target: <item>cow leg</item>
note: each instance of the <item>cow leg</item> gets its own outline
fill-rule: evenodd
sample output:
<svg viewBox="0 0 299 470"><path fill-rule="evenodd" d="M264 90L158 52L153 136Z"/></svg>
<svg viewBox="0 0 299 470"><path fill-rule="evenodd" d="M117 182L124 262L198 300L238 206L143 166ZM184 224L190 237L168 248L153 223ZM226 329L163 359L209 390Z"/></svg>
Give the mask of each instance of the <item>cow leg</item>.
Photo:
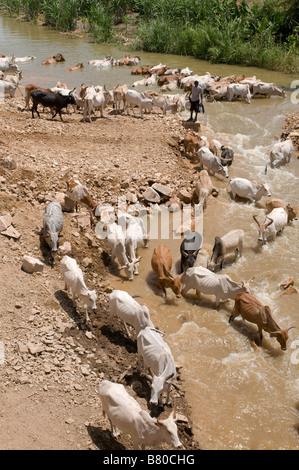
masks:
<svg viewBox="0 0 299 470"><path fill-rule="evenodd" d="M130 338L131 336L131 335L129 331L128 327L125 321L124 320L124 325L127 333Z"/></svg>
<svg viewBox="0 0 299 470"><path fill-rule="evenodd" d="M196 294L199 299L200 297L200 291L196 289Z"/></svg>
<svg viewBox="0 0 299 470"><path fill-rule="evenodd" d="M86 323L89 323L90 322L90 318L88 314L88 310L86 307L85 311L86 315Z"/></svg>
<svg viewBox="0 0 299 470"><path fill-rule="evenodd" d="M63 122L62 114L61 113L61 109L58 110L58 111L61 121Z"/></svg>
<svg viewBox="0 0 299 470"><path fill-rule="evenodd" d="M172 406L171 400L170 397L170 393L171 387L170 383L166 383L165 385L165 389L167 394L166 400L167 406Z"/></svg>

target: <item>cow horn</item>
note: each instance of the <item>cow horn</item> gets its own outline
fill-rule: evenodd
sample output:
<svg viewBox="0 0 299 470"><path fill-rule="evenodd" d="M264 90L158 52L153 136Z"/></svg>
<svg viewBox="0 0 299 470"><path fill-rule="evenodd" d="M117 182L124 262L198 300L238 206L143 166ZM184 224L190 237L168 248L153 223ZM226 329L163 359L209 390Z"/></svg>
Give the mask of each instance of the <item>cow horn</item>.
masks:
<svg viewBox="0 0 299 470"><path fill-rule="evenodd" d="M286 329L287 333L290 329L296 328L296 326L292 326Z"/></svg>
<svg viewBox="0 0 299 470"><path fill-rule="evenodd" d="M260 224L258 220L257 219L257 215L253 215L253 218L258 225L259 227L260 225Z"/></svg>
<svg viewBox="0 0 299 470"><path fill-rule="evenodd" d="M175 375L173 374L175 373L173 373L169 374L165 379L165 383L166 382Z"/></svg>
<svg viewBox="0 0 299 470"><path fill-rule="evenodd" d="M269 220L270 221L265 224L265 228L266 228L273 223L273 218L272 220L269 216L268 218Z"/></svg>
<svg viewBox="0 0 299 470"><path fill-rule="evenodd" d="M107 91L106 86L104 83L104 90Z"/></svg>
<svg viewBox="0 0 299 470"><path fill-rule="evenodd" d="M75 91L76 87L74 87L70 92L69 94L73 93Z"/></svg>
<svg viewBox="0 0 299 470"><path fill-rule="evenodd" d="M182 254L186 257L188 257L188 253L186 251L182 250Z"/></svg>
<svg viewBox="0 0 299 470"><path fill-rule="evenodd" d="M134 262L133 264L136 264L140 261L141 257L140 255Z"/></svg>

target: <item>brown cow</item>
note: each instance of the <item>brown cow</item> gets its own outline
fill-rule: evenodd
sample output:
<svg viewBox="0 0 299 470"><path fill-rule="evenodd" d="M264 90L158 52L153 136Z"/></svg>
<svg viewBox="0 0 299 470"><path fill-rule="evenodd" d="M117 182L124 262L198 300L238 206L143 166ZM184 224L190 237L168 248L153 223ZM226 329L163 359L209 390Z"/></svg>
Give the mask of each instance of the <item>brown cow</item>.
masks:
<svg viewBox="0 0 299 470"><path fill-rule="evenodd" d="M290 203L286 203L286 202L280 199L272 199L266 202L266 208L268 213L270 213L274 208L283 207L286 211L288 215L288 222L290 222L295 219L296 221L298 218L298 206L291 206Z"/></svg>
<svg viewBox="0 0 299 470"><path fill-rule="evenodd" d="M31 92L35 90L39 90L44 91L48 93L54 93L48 88L43 88L33 84L27 84L25 88L25 106L29 109L30 97Z"/></svg>
<svg viewBox="0 0 299 470"><path fill-rule="evenodd" d="M78 63L77 65L72 67L73 66L66 67L66 71L71 71L82 70L84 67L83 63Z"/></svg>
<svg viewBox="0 0 299 470"><path fill-rule="evenodd" d="M65 60L64 56L60 53L58 53L54 55L45 59L42 61L42 65L55 64L59 62L61 62L65 61Z"/></svg>
<svg viewBox="0 0 299 470"><path fill-rule="evenodd" d="M92 221L92 213L94 216L96 208L98 204L93 200L89 193L87 188L83 185L76 179L72 179L67 182L67 189L66 194L69 199L75 202L76 211L78 211L78 207L79 203L87 207L90 213L91 223Z"/></svg>
<svg viewBox="0 0 299 470"><path fill-rule="evenodd" d="M166 288L171 288L177 298L181 297L181 276L174 277L170 272L172 265L172 259L169 248L164 245L160 245L156 248L155 248L152 256L151 263L152 268L158 278L158 284L160 288L161 288L166 298L167 296Z"/></svg>
<svg viewBox="0 0 299 470"><path fill-rule="evenodd" d="M268 306L264 306L254 297L250 294L242 292L236 296L234 308L232 314L229 319L229 322L233 321L237 316L241 315L243 319L256 324L258 327L258 335L261 343L263 337L262 330L264 330L270 334L270 337L275 337L280 344L282 350L287 350L286 345L288 338L288 332L292 327L285 330L281 329L275 321L272 316L270 308Z"/></svg>
<svg viewBox="0 0 299 470"><path fill-rule="evenodd" d="M193 197L195 200L196 205L198 203L202 204L205 209L206 206L208 197L210 194L215 197L218 196L218 191L213 185L210 177L207 171L206 170L202 170L199 174L198 178L195 184L195 187Z"/></svg>
<svg viewBox="0 0 299 470"><path fill-rule="evenodd" d="M190 132L187 132L184 137L183 143L184 145L184 150L186 154L190 155L192 159L196 157L199 149L202 145L200 143L200 138L196 136Z"/></svg>

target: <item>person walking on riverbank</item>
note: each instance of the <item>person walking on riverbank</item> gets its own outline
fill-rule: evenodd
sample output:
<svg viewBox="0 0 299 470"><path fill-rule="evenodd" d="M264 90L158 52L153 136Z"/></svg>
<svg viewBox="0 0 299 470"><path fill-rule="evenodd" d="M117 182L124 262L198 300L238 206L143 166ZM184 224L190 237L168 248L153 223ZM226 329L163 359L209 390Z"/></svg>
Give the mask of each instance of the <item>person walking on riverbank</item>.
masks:
<svg viewBox="0 0 299 470"><path fill-rule="evenodd" d="M188 121L190 122L191 121L196 122L197 120L197 116L199 112L199 108L202 107L203 110L203 90L201 86L199 86L199 82L196 80L192 86L191 92L189 95L189 99L191 104L190 113L190 117ZM193 112L195 112L195 117L193 120Z"/></svg>

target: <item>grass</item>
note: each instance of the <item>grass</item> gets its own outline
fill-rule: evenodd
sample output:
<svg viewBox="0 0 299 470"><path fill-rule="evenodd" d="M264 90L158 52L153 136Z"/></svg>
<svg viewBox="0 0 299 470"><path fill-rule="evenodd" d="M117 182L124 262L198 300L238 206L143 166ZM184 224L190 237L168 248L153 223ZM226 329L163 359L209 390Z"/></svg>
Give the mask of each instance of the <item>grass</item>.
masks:
<svg viewBox="0 0 299 470"><path fill-rule="evenodd" d="M11 14L18 15L22 13L30 20L36 19L38 14L43 14L47 24L59 30L66 31L75 30L79 18L87 19L90 33L97 42L116 42L116 25L126 22L131 12L137 17L137 28L135 37L131 44L132 49L160 53L169 53L183 55L189 55L212 62L247 65L288 72L299 72L299 22L299 2L295 0L265 0L248 4L245 0L239 2L233 0L31 0L0 0L0 4Z"/></svg>

